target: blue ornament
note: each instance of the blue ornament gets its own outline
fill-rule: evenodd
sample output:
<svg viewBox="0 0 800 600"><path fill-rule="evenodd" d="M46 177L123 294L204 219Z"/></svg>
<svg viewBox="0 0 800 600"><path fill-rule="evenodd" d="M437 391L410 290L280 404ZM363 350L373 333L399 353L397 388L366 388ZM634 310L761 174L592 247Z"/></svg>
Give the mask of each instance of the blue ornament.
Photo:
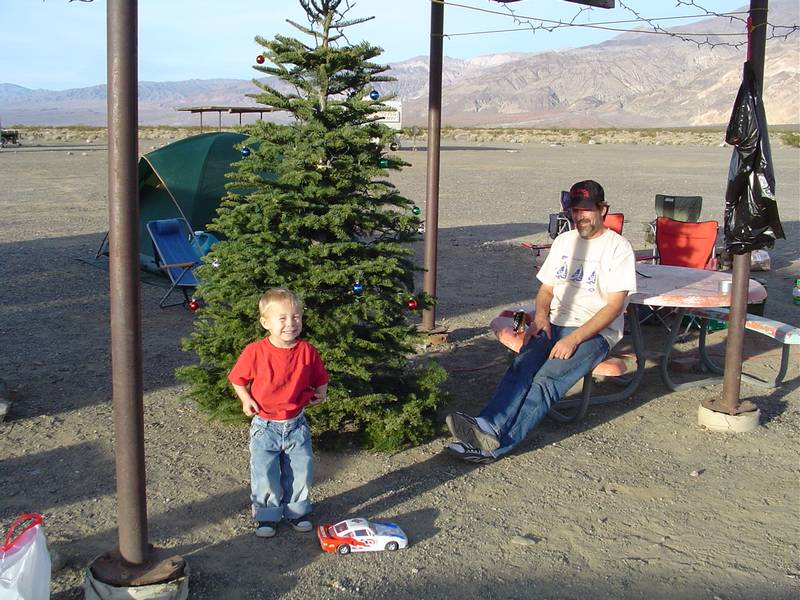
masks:
<svg viewBox="0 0 800 600"><path fill-rule="evenodd" d="M357 281L353 284L352 288L354 293L358 295L360 295L363 291L363 285L358 281Z"/></svg>
<svg viewBox="0 0 800 600"><path fill-rule="evenodd" d="M380 98L380 94L377 90L373 89L369 94L369 97L373 100L378 100L379 96Z"/></svg>
<svg viewBox="0 0 800 600"><path fill-rule="evenodd" d="M247 147L243 147L241 150L241 154L244 158L245 157L249 156L251 152L249 148Z"/></svg>

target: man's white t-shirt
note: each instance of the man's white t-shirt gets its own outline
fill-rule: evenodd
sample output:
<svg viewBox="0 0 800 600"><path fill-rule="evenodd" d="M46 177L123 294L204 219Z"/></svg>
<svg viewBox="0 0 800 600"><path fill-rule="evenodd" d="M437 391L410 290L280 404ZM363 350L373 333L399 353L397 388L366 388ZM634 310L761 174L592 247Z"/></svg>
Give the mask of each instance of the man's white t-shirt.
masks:
<svg viewBox="0 0 800 600"><path fill-rule="evenodd" d="M543 283L552 286L554 296L551 304L550 323L562 326L581 326L605 306L609 292L626 291L630 294L636 291L635 256L629 241L609 228L604 233L593 239L582 239L577 230L571 230L560 235L555 239L548 255L536 277ZM612 348L622 337L625 310L600 333Z"/></svg>

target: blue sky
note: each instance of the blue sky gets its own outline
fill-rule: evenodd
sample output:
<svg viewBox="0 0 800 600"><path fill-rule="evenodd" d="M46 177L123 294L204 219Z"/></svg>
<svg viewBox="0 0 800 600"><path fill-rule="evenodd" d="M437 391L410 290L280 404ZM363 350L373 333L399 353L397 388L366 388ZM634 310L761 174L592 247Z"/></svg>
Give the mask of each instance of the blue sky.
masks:
<svg viewBox="0 0 800 600"><path fill-rule="evenodd" d="M292 34L295 30L286 23L287 18L302 21L304 16L297 0L139 0L139 80L155 81L219 78L249 79L258 74L251 69L259 48L252 39L257 35L269 38L277 33ZM105 43L105 1L84 2L61 0L0 0L0 20L4 29L0 41L0 83L11 83L30 88L65 89L106 83ZM395 62L428 53L430 0L354 0L353 16L375 16L373 21L351 29L350 41L367 40L384 48L383 63ZM452 37L444 40L445 55L460 58L511 51L533 52L557 48L583 46L613 37L615 32L570 27L556 32L526 31ZM511 18L450 5L445 8L445 33L455 33L516 28ZM509 4L517 14L555 20L571 20L579 11L581 6L560 0L526 0ZM649 17L701 13L694 7L676 7L676 0L623 0L624 4ZM633 18L632 14L619 7L613 10L595 9L581 13L577 20L590 23ZM697 0L698 5L715 12L733 11L749 3L745 0ZM498 12L507 12L503 5L487 0L452 0L456 3ZM662 24L673 27L690 21L669 21Z"/></svg>

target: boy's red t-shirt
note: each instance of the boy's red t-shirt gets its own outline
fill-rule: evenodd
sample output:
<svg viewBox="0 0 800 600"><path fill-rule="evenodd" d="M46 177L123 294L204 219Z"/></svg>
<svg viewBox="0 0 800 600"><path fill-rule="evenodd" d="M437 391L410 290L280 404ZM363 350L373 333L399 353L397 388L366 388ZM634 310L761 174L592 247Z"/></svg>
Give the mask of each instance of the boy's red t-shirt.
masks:
<svg viewBox="0 0 800 600"><path fill-rule="evenodd" d="M250 394L260 407L258 416L266 419L277 420L291 419L298 415L313 397L315 388L328 383L329 377L318 352L311 344L304 340L298 340L297 344L291 348L279 348L274 346L267 337L247 345L227 377L232 384L243 386L250 384Z"/></svg>

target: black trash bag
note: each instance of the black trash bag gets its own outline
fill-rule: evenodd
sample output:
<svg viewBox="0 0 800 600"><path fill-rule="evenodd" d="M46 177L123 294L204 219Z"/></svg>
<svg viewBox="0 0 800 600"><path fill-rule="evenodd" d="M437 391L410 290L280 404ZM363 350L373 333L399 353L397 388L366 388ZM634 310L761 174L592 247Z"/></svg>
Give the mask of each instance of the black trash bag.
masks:
<svg viewBox="0 0 800 600"><path fill-rule="evenodd" d="M743 72L743 80L736 99L726 134L726 142L733 145L734 149L729 170L724 221L725 250L733 254L743 254L759 249L772 247L776 239L785 237L779 217L774 194L775 182L768 136L766 117L754 73L750 62L745 62Z"/></svg>

